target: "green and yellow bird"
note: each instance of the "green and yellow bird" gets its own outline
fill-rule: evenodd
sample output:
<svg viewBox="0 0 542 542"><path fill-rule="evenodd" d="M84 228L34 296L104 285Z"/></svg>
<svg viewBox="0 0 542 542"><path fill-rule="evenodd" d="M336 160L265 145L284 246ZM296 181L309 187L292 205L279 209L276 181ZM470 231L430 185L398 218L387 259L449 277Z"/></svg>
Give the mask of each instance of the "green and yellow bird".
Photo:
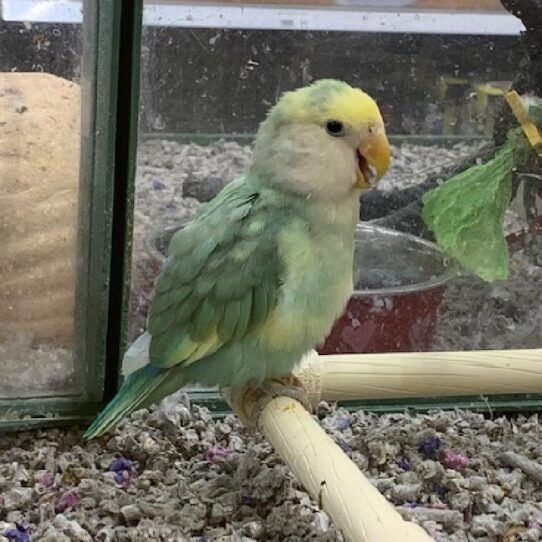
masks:
<svg viewBox="0 0 542 542"><path fill-rule="evenodd" d="M225 187L211 202L203 206L195 219L171 238L169 256L157 280L148 318L148 329L128 350L123 361L124 382L115 398L103 410L85 434L88 439L102 434L133 410L154 403L192 382L209 386L260 386L266 379L286 376L308 351L323 340L342 311L353 289L354 233L359 214L359 192L385 173L390 161L390 149L380 111L374 100L362 91L337 80L321 80L309 86L284 94L260 125L255 142L252 166L246 173Z"/></svg>

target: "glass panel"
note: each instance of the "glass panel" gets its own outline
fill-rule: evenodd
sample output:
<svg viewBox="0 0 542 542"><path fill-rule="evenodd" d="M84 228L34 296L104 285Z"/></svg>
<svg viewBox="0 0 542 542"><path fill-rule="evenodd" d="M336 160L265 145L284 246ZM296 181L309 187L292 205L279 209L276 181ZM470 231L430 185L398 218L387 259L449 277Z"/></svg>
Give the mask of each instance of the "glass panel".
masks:
<svg viewBox="0 0 542 542"><path fill-rule="evenodd" d="M68 394L79 392L83 370L74 359L74 350L78 345L74 325L78 232L81 119L80 81L82 45L81 24L37 23L27 22L35 14L47 11L51 2L35 0L19 20L0 20L0 226L0 369L0 398ZM3 13L8 14L15 2L3 2Z"/></svg>
<svg viewBox="0 0 542 542"><path fill-rule="evenodd" d="M189 19L186 13L203 14L188 2L146 2L142 57L142 82L133 259L133 290L129 337L131 341L144 330L149 298L169 238L179 224L192 218L197 208L251 164L251 142L259 124L282 93L322 78L338 78L363 89L379 101L392 144L393 161L389 172L376 189L363 194L360 220L397 230L389 239L386 232L363 250L376 260L359 268L355 313L340 323L339 338L344 340L346 327L365 326L371 338L328 344L321 351L389 351L524 348L542 345L539 290L540 268L514 244L511 236L525 225L525 208L517 197L507 214L504 227L512 251L509 280L491 284L462 271L460 278L451 279L450 260L432 243L436 240L420 220L419 197L424 191L439 184L454 171L484 159L493 142L502 143L503 128L498 123L506 109L502 94L516 78L523 54L519 37L521 22L502 10L499 2L321 2L294 2L306 6L387 7L389 18L397 18L392 8L457 10L458 24L442 35L438 16L427 20L422 31L411 33L384 25L383 31L262 30L260 14L274 13L251 1L252 11L221 11L223 5L241 5L234 1L206 7L209 19ZM502 26L495 36L486 27L465 30L479 10L495 11ZM349 19L338 9L330 10L344 26ZM363 228L358 234L366 241L369 234ZM306 9L307 17L317 11Z"/></svg>

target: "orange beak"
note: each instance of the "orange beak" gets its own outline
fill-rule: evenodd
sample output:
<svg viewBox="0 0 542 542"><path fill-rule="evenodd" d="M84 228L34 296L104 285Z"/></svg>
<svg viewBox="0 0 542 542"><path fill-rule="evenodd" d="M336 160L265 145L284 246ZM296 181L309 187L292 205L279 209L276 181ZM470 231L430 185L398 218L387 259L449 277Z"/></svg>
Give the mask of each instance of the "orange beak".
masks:
<svg viewBox="0 0 542 542"><path fill-rule="evenodd" d="M368 138L359 145L357 150L358 160L358 168L356 182L354 187L358 189L365 189L372 186L387 172L390 162L391 151L389 143L383 128L382 130Z"/></svg>

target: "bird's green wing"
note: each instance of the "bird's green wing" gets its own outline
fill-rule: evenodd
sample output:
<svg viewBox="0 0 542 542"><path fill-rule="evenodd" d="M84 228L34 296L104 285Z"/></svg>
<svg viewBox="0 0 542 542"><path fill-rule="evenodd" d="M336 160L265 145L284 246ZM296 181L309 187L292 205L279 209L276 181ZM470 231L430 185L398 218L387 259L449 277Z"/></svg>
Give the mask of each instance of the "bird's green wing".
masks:
<svg viewBox="0 0 542 542"><path fill-rule="evenodd" d="M148 321L148 330L151 335L150 354L151 364L162 368L191 363L216 351L229 342L244 336L262 324L276 304L280 283L281 270L277 249L276 233L279 227L275 213L269 212L270 202L258 191L243 182L234 182L227 186L217 198L205 206L195 221L175 234L170 244L168 260L156 283Z"/></svg>

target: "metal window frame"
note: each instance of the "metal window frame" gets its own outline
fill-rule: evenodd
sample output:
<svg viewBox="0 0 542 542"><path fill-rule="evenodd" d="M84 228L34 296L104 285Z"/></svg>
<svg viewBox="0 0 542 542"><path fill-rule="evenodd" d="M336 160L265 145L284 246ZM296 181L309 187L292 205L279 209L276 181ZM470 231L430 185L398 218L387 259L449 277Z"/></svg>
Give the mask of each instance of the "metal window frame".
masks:
<svg viewBox="0 0 542 542"><path fill-rule="evenodd" d="M139 33L142 5L141 0L85 0L84 7L82 75L82 121L79 198L79 218L75 326L77 343L74 350L77 366L86 368L80 376L80 393L22 398L0 399L0 429L19 429L42 425L64 425L90 418L116 390L118 379L117 368L122 341L120 331L123 324L124 295L128 289L122 285L129 248L125 234L130 225L131 207L130 187L133 183L139 76L139 57L135 63L130 51L139 51Z"/></svg>

